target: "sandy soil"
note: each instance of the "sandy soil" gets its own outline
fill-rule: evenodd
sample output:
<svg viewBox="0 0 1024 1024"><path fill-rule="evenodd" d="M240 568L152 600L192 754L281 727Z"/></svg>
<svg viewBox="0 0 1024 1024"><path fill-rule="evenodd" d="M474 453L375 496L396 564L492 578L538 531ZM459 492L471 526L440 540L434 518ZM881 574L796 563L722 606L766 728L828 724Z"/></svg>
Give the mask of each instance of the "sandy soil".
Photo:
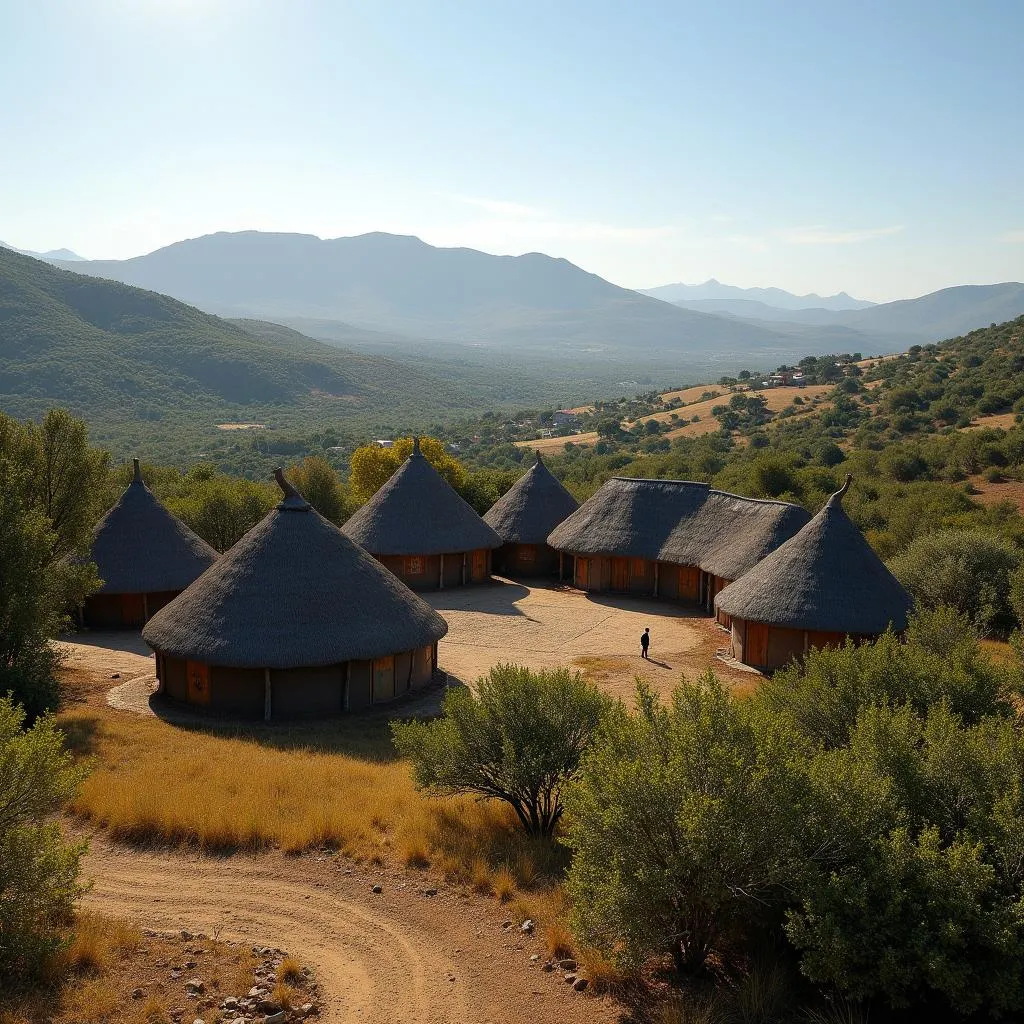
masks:
<svg viewBox="0 0 1024 1024"><path fill-rule="evenodd" d="M1005 413L994 414L977 417L970 425L958 429L967 431L971 430L994 429L1011 430L1016 424L1016 415L1013 411Z"/></svg>
<svg viewBox="0 0 1024 1024"><path fill-rule="evenodd" d="M254 858L211 858L163 853L136 853L94 837L84 864L84 875L95 883L83 901L86 906L155 929L192 929L221 937L284 948L313 966L324 991L323 1022L491 1024L528 1019L536 1024L599 1023L618 1019L618 1008L609 1000L573 993L558 972L544 973L539 965L547 957L538 938L521 934L518 921L504 929L502 908L494 902L443 889L430 898L422 890L432 883L420 875L361 868L333 856L290 858L271 853ZM380 883L384 892L373 895L371 885Z"/></svg>
<svg viewBox="0 0 1024 1024"><path fill-rule="evenodd" d="M663 436L670 438L681 436L698 436L720 429L718 421L710 412L715 406L728 404L728 396L695 403L677 411L680 419L697 415L701 418L697 423L689 423L667 432ZM762 396L766 399L768 410L777 413L792 403L794 397L802 397L805 403L809 403L815 398L832 390L830 385L809 385L802 387L786 386L748 393ZM671 419L672 412L660 412L641 419L657 419L663 422Z"/></svg>
<svg viewBox="0 0 1024 1024"><path fill-rule="evenodd" d="M1010 501L1024 513L1024 482L1009 480L997 483L986 480L981 474L969 478L969 482L978 493L971 496L974 500L986 505L994 505L1004 501Z"/></svg>
<svg viewBox="0 0 1024 1024"><path fill-rule="evenodd" d="M555 451L562 452L565 444L569 442L581 446L587 446L595 444L598 439L597 432L591 431L563 437L542 438L531 440L514 442L515 446L547 453Z"/></svg>
<svg viewBox="0 0 1024 1024"><path fill-rule="evenodd" d="M689 387L685 389L666 392L661 395L662 401L667 402L678 399L685 405L700 401L703 395L707 393L713 396L719 396L725 394L725 389L721 386L704 384Z"/></svg>

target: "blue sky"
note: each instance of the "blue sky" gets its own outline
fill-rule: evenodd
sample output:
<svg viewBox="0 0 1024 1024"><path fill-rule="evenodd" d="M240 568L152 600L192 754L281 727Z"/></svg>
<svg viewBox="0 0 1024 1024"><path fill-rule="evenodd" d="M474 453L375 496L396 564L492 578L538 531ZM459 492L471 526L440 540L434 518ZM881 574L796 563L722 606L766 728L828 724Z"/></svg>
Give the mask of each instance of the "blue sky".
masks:
<svg viewBox="0 0 1024 1024"><path fill-rule="evenodd" d="M415 234L437 245L466 245L497 253L547 251L632 288L705 279L889 300L956 284L1024 279L1024 5L1019 0L848 2L577 2L573 0L401 0L0 0L0 84L7 99L0 113L0 239L31 250L67 246L89 257L127 257L206 232L254 228L335 236L378 230Z"/></svg>

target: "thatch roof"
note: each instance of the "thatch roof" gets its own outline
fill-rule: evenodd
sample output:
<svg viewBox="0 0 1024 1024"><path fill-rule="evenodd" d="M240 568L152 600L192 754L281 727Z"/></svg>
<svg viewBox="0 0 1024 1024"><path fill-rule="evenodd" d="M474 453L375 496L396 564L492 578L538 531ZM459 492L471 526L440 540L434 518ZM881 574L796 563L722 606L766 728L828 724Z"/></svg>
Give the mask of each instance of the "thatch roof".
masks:
<svg viewBox="0 0 1024 1024"><path fill-rule="evenodd" d="M143 631L143 637L154 650L177 657L222 666L276 668L324 666L352 660L364 660L430 645L448 633L446 621L375 560L316 512L277 470L277 477L286 497L187 590L153 616Z"/></svg>
<svg viewBox="0 0 1024 1024"><path fill-rule="evenodd" d="M370 500L345 523L342 529L346 535L374 555L434 555L500 547L502 540L457 493L420 452L416 437L412 454Z"/></svg>
<svg viewBox="0 0 1024 1024"><path fill-rule="evenodd" d="M799 629L874 635L884 632L890 625L897 630L905 629L913 600L882 562L842 508L842 498L852 480L849 476L843 488L830 497L820 512L794 537L779 547L736 582L719 592L715 604L729 615L756 622Z"/></svg>
<svg viewBox="0 0 1024 1024"><path fill-rule="evenodd" d="M805 509L791 503L753 499L714 490L708 484L688 481L612 478L549 535L548 543L561 550L584 555L624 556L699 567L705 571L727 579L737 579L777 546L792 537L810 518Z"/></svg>
<svg viewBox="0 0 1024 1024"><path fill-rule="evenodd" d="M184 590L218 559L218 553L168 511L143 482L137 458L134 462L134 479L113 507L104 515L95 528L89 557L96 565L103 584L99 593L149 593Z"/></svg>
<svg viewBox="0 0 1024 1024"><path fill-rule="evenodd" d="M579 504L544 464L540 452L536 452L536 463L490 509L483 518L485 523L492 527L505 543L544 544L551 531L578 508Z"/></svg>

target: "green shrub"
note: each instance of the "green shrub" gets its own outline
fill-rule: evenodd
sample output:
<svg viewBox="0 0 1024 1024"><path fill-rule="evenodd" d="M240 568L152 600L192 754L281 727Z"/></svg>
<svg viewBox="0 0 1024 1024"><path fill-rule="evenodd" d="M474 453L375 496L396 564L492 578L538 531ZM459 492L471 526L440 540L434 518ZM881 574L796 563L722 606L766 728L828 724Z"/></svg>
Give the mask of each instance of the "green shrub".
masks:
<svg viewBox="0 0 1024 1024"><path fill-rule="evenodd" d="M767 731L761 745L740 706L710 672L695 684L682 682L666 706L641 684L634 714L619 706L610 715L588 754L568 799L567 833L574 855L567 883L574 927L582 940L626 967L638 967L648 956L671 954L679 971L695 971L759 914L786 876L787 847L792 829L785 819L801 805L785 769L785 745L774 742Z"/></svg>
<svg viewBox="0 0 1024 1024"><path fill-rule="evenodd" d="M534 671L515 665L497 665L478 681L475 693L468 688L450 689L444 699L443 716L432 722L393 723L392 729L396 747L411 759L417 787L440 794L472 793L509 803L529 835L551 837L563 815L562 792L611 703L609 699L580 676L565 669Z"/></svg>
<svg viewBox="0 0 1024 1024"><path fill-rule="evenodd" d="M918 537L901 553L888 562L889 568L912 595L920 608L933 609L944 605L952 607L971 618L982 631L1008 633L1016 622L1009 599L1011 575L1021 563L1020 551L1013 545L997 535L978 530L947 530Z"/></svg>
<svg viewBox="0 0 1024 1024"><path fill-rule="evenodd" d="M83 844L64 844L59 824L51 818L71 796L82 775L63 748L62 736L48 717L39 718L31 729L23 732L25 712L9 700L0 698L0 979L17 986L31 981L45 969L47 958L60 947L62 929L70 919L73 906L82 889L77 880Z"/></svg>

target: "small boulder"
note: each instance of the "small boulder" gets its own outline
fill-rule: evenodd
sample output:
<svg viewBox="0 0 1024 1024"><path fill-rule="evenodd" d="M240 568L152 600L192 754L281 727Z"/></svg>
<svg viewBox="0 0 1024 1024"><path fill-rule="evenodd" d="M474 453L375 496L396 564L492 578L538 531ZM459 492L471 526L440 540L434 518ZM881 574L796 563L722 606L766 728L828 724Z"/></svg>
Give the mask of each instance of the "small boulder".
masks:
<svg viewBox="0 0 1024 1024"><path fill-rule="evenodd" d="M424 896L431 897L438 895L438 890L435 888L429 888L424 891Z"/></svg>
<svg viewBox="0 0 1024 1024"><path fill-rule="evenodd" d="M522 923L520 927L520 931L526 934L531 934L534 930L534 923L531 919L527 919Z"/></svg>
<svg viewBox="0 0 1024 1024"><path fill-rule="evenodd" d="M286 1011L282 1010L280 1011L266 1016L264 1020L264 1024L285 1024L287 1017Z"/></svg>
<svg viewBox="0 0 1024 1024"><path fill-rule="evenodd" d="M141 988L135 988L131 993L131 999L135 1000L143 998L144 993Z"/></svg>
<svg viewBox="0 0 1024 1024"><path fill-rule="evenodd" d="M201 994L205 992L205 984L200 978L191 978L186 981L185 986L189 992Z"/></svg>
<svg viewBox="0 0 1024 1024"><path fill-rule="evenodd" d="M234 996L228 996L221 1002L221 1008L225 1010L233 1010L237 1009L239 1002L238 998Z"/></svg>
<svg viewBox="0 0 1024 1024"><path fill-rule="evenodd" d="M563 971L570 972L575 972L578 966L577 962L571 958L566 958L558 961L558 965Z"/></svg>
<svg viewBox="0 0 1024 1024"><path fill-rule="evenodd" d="M542 970L549 973L554 971L555 967L554 963L550 961L546 961L542 966Z"/></svg>
<svg viewBox="0 0 1024 1024"><path fill-rule="evenodd" d="M371 892L375 894L381 894L383 890L381 884L374 884L371 888Z"/></svg>
<svg viewBox="0 0 1024 1024"><path fill-rule="evenodd" d="M275 1000L267 998L259 1000L256 1007L258 1011L270 1015L276 1014L283 1009L280 1003Z"/></svg>
<svg viewBox="0 0 1024 1024"><path fill-rule="evenodd" d="M588 979L584 977L577 977L573 983L573 990L583 992L588 986Z"/></svg>

